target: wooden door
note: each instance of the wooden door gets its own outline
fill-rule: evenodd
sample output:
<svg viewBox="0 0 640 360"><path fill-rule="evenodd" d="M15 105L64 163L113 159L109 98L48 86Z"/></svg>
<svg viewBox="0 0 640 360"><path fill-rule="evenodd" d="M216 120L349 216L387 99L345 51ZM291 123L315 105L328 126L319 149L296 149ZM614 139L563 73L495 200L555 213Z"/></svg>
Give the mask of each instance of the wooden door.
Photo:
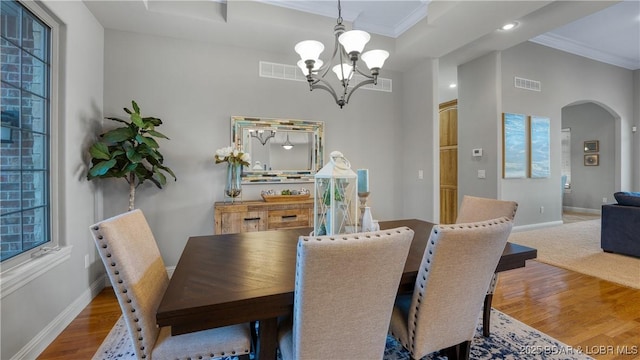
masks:
<svg viewBox="0 0 640 360"><path fill-rule="evenodd" d="M458 151L457 128L457 100L452 101L440 104L439 116L440 134L440 223L445 224L450 224L455 222L457 215L457 163Z"/></svg>

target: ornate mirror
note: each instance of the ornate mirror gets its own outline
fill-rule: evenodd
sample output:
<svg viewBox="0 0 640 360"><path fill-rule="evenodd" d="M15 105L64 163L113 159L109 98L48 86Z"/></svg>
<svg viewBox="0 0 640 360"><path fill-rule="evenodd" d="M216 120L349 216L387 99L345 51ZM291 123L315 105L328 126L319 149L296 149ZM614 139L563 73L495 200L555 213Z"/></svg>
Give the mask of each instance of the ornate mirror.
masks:
<svg viewBox="0 0 640 360"><path fill-rule="evenodd" d="M323 143L324 139L323 130L324 122L283 119L263 118L232 116L231 120L232 142L251 155L251 165L243 168L242 183L286 182L313 182L313 176L323 165Z"/></svg>

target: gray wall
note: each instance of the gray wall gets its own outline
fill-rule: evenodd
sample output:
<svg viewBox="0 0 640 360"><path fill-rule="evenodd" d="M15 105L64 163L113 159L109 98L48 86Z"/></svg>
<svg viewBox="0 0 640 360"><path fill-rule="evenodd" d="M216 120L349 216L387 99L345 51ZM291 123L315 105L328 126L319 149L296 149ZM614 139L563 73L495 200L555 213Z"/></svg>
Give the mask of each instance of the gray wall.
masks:
<svg viewBox="0 0 640 360"><path fill-rule="evenodd" d="M547 179L497 179L496 185L499 198L517 201L520 205L516 219L516 225L530 225L557 222L561 220L562 203L559 188L560 181L560 152L561 110L564 106L590 101L601 105L615 115L615 189L628 189L638 185L633 183L633 158L639 155L633 152L631 126L634 117L633 106L639 94L634 91L632 71L569 54L540 45L526 42L504 51L493 57L486 56L463 65L459 67L459 104L479 102L475 97L483 97L490 104L483 104L483 109L495 106L498 110L493 119L490 112L481 112L482 116L463 110L459 112L459 121L464 124L480 122L470 127L459 125L459 144L478 143L478 137L486 138L485 132L491 133L485 149L498 154L495 160L499 172L502 164L500 113L509 112L549 117L551 121L551 177ZM514 88L514 76L541 81L543 91L537 92ZM478 165L466 155L469 151L463 148L459 152L459 169L474 168ZM484 76L479 71L490 71L495 66L497 70L501 89L494 98L493 79L488 75ZM465 180L459 185L459 196L476 193L473 182ZM487 190L495 186L487 171Z"/></svg>
<svg viewBox="0 0 640 360"><path fill-rule="evenodd" d="M562 108L562 128L571 128L571 190L563 194L563 206L572 208L600 210L604 197L608 203L615 202L613 195L615 191L615 119L608 111L593 103L586 103ZM599 140L599 166L584 166L584 141Z"/></svg>
<svg viewBox="0 0 640 360"><path fill-rule="evenodd" d="M460 66L458 70L459 84L458 116L458 200L461 201L464 195L492 198L499 198L497 181L501 176L501 169L498 165L501 160L501 148L497 146L499 139L499 133L500 105L500 96L501 90L499 82L500 75L499 71L500 55L497 51L484 56ZM472 157L472 149L483 148L483 157ZM485 170L486 178L482 179L477 177L479 170Z"/></svg>
<svg viewBox="0 0 640 360"><path fill-rule="evenodd" d="M179 179L160 191L152 185L140 187L136 199L136 207L144 211L155 234L166 264L175 266L188 236L213 233L213 202L222 201L226 167L214 164L213 155L216 149L230 144L230 115L240 115L325 121L325 162L330 151L341 150L350 161L353 168L370 168L371 204L374 218L389 219L405 216L427 219L433 219L431 192L434 184L430 179L415 190L416 180L412 180L411 191L399 185L408 178L417 180L417 166L425 168L425 177L432 176L433 143L431 125L433 108L422 103L434 94L422 95L423 88L414 89L421 95L414 101L401 101L402 78L391 72L384 72L383 76L393 78L393 93L361 90L354 94L349 104L340 110L328 94L320 90L309 92L306 83L258 77L258 60L289 64L295 60L294 52L282 54L110 30L105 31L105 115L122 115L121 108L135 98L145 114L160 117L165 123L158 129L172 139L160 142L160 150L165 156L165 164L173 169ZM125 181L103 181L105 192L105 217L126 211L127 206L127 191ZM402 154L405 148L402 142L408 133L415 134L415 144L409 146L415 153L415 161L405 165ZM260 190L283 187L276 185L244 185L244 199L260 199ZM404 123L402 106L407 104L413 109L421 108L418 113L411 112L409 130ZM420 75L430 88L432 79L428 69ZM408 176L405 167L411 167ZM409 211L402 207L405 202Z"/></svg>
<svg viewBox="0 0 640 360"><path fill-rule="evenodd" d="M97 195L93 186L85 180L85 151L91 134L102 119L103 85L103 29L81 1L47 2L51 13L67 25L61 35L62 41L59 104L62 116L59 120L60 154L52 165L59 168L59 209L60 245L73 247L70 259L58 265L10 294L2 294L1 319L1 345L0 358L9 359L21 350L24 358L34 358L39 352L40 341L46 341L52 331L61 330L67 325L63 320L74 318L91 299L91 285L104 274L102 265L95 261L95 246L87 228L101 215L101 208L95 206ZM95 262L86 270L84 265L85 253ZM40 259L46 261L48 254Z"/></svg>
<svg viewBox="0 0 640 360"><path fill-rule="evenodd" d="M417 218L436 222L439 216L439 147L439 124L437 112L438 107L437 88L438 60L425 59L420 63L405 73L402 78L402 111L404 122L404 127L401 136L395 139L397 145L388 150L395 152L393 171L389 173L396 180L389 182L395 195L390 204L394 204L397 210L395 214L396 218ZM421 169L423 173L423 178L419 180L418 173ZM401 203L395 199L404 199Z"/></svg>

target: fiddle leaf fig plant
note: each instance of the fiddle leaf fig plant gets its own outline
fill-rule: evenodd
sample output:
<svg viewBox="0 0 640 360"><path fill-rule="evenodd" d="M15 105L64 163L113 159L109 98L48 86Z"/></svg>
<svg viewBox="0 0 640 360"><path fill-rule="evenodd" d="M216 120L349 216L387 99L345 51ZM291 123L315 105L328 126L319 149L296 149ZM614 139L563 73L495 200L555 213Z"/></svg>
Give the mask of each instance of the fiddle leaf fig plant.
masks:
<svg viewBox="0 0 640 360"><path fill-rule="evenodd" d="M99 178L124 178L129 185L129 211L134 209L135 189L147 180L152 181L160 190L167 182L165 172L177 180L176 176L171 169L163 164L164 159L159 150L159 145L156 138L170 139L154 129L163 123L161 119L154 117L142 117L138 104L132 100L132 110L124 108L125 113L129 114L129 121L115 117L106 117L106 119L122 123L124 126L113 129L101 134L99 140L92 145L89 150L91 157L91 166L87 175L88 180Z"/></svg>

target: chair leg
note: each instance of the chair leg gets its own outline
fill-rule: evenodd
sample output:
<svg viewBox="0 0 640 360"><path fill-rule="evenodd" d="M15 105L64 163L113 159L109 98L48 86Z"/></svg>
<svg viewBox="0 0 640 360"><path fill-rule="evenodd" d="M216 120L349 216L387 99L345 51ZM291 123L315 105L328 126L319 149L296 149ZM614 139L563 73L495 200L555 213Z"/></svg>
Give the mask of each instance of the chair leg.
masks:
<svg viewBox="0 0 640 360"><path fill-rule="evenodd" d="M447 360L469 360L470 356L470 349L471 341L466 341L450 347L442 350L440 354L447 356Z"/></svg>
<svg viewBox="0 0 640 360"><path fill-rule="evenodd" d="M489 337L490 335L490 318L493 294L486 294L484 302L483 315L483 336L485 337Z"/></svg>
<svg viewBox="0 0 640 360"><path fill-rule="evenodd" d="M457 360L457 345L441 350L441 355L442 355L446 356L448 360Z"/></svg>
<svg viewBox="0 0 640 360"><path fill-rule="evenodd" d="M252 341L252 346L254 346L254 349L257 344L258 335L257 331L257 322L255 321L251 321L250 324L251 335Z"/></svg>
<svg viewBox="0 0 640 360"><path fill-rule="evenodd" d="M459 359L465 360L469 360L470 358L470 353L471 341L466 341L458 345L459 349L458 356L459 354Z"/></svg>

